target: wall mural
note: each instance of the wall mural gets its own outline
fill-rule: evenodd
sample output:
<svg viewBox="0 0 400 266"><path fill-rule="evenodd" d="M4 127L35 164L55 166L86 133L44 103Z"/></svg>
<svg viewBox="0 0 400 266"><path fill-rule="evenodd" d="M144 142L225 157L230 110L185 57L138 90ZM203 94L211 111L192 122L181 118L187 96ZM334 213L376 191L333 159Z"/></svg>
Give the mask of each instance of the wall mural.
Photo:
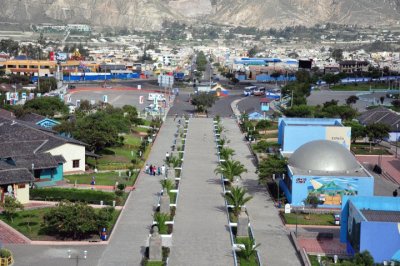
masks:
<svg viewBox="0 0 400 266"><path fill-rule="evenodd" d="M341 197L344 195L358 195L358 179L354 178L342 178L322 177L319 178L314 178L310 180L310 184L307 188L309 194L313 194L318 197L321 205L341 205Z"/></svg>

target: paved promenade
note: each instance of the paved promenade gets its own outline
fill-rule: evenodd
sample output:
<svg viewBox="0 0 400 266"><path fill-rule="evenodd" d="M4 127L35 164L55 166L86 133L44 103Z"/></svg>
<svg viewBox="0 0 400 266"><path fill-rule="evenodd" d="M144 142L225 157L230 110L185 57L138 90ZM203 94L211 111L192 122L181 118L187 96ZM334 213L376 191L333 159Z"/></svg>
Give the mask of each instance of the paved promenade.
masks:
<svg viewBox="0 0 400 266"><path fill-rule="evenodd" d="M124 212L122 214L117 228L113 233L109 244L100 258L98 265L110 266L111 265L140 265L145 247L146 241L148 237L153 213L153 208L157 201L157 196L161 188L159 181L162 176L150 176L141 172L138 179L135 190L130 196L126 203ZM172 119L168 119L163 125L154 144L147 163L150 164L162 165L167 151L170 151L174 134L177 128L175 123Z"/></svg>
<svg viewBox="0 0 400 266"><path fill-rule="evenodd" d="M217 165L217 159L213 133L213 124L211 119L192 118L189 124L189 133L186 142L183 173L180 185L180 192L177 211L175 219L173 238L173 246L171 252L170 265L177 266L203 266L207 265L220 266L224 266L233 265L233 257L231 249L231 244L227 227L227 219L224 207L224 201L221 195L222 189L220 183L220 179L216 177L213 171Z"/></svg>
<svg viewBox="0 0 400 266"><path fill-rule="evenodd" d="M289 238L287 231L279 217L278 210L274 207L274 203L266 189L258 184L258 177L256 173L256 168L252 161L253 158L249 149L243 139L244 137L234 119L223 119L222 124L225 130L224 134L230 140L229 147L235 150L234 159L241 161L247 169L248 173L243 174L241 182L253 198L246 206L250 216L250 222L252 226L257 243L262 243L258 249L260 256L263 265L273 266L277 265L296 266L301 265L294 248Z"/></svg>

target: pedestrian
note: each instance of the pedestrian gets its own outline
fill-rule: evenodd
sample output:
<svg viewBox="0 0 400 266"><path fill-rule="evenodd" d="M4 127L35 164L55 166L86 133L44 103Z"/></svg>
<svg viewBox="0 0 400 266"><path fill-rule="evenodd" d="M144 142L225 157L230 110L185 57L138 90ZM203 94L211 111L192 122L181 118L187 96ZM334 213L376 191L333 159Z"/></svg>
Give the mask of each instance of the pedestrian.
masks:
<svg viewBox="0 0 400 266"><path fill-rule="evenodd" d="M149 166L146 162L145 169L145 173L148 174L149 172Z"/></svg>
<svg viewBox="0 0 400 266"><path fill-rule="evenodd" d="M153 173L152 174L153 169L153 165L150 165L149 168L149 174L152 175Z"/></svg>
<svg viewBox="0 0 400 266"><path fill-rule="evenodd" d="M161 173L161 167L159 167L158 166L157 171L158 177Z"/></svg>
<svg viewBox="0 0 400 266"><path fill-rule="evenodd" d="M162 165L161 168L161 174L164 175L165 175L165 169L166 171L165 165Z"/></svg>
<svg viewBox="0 0 400 266"><path fill-rule="evenodd" d="M94 186L95 184L95 176L92 176L92 178L91 185Z"/></svg>
<svg viewBox="0 0 400 266"><path fill-rule="evenodd" d="M153 169L153 176L157 176L156 175L157 168L154 164Z"/></svg>
<svg viewBox="0 0 400 266"><path fill-rule="evenodd" d="M393 191L393 197L397 197L398 195L398 193L397 189Z"/></svg>
<svg viewBox="0 0 400 266"><path fill-rule="evenodd" d="M166 162L169 163L169 159L170 155L169 152L166 152Z"/></svg>

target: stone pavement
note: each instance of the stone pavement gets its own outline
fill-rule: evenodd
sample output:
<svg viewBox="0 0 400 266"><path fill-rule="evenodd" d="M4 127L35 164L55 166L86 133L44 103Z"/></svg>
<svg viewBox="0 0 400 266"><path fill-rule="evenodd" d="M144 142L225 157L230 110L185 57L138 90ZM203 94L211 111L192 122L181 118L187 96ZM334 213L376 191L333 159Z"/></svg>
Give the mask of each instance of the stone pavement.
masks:
<svg viewBox="0 0 400 266"><path fill-rule="evenodd" d="M311 238L299 237L298 240L300 246L305 249L307 253L313 254L330 255L347 255L346 243L341 243L339 238L327 239L322 240L318 240L315 238Z"/></svg>
<svg viewBox="0 0 400 266"><path fill-rule="evenodd" d="M13 229L4 222L2 221L0 221L0 243L7 244L24 244L29 243L29 239L28 239Z"/></svg>
<svg viewBox="0 0 400 266"><path fill-rule="evenodd" d="M248 173L243 174L241 182L253 199L246 204L247 209L249 213L251 226L252 226L256 242L262 244L258 249L262 264L270 266L281 265L292 266L301 264L289 237L287 230L279 217L278 210L275 208L274 203L266 189L266 188L258 185L258 177L256 173L256 168L253 163L253 157L247 145L244 141L244 137L234 119L222 119L222 125L224 128L224 135L230 140L229 147L235 150L234 159L241 161L247 169Z"/></svg>
<svg viewBox="0 0 400 266"><path fill-rule="evenodd" d="M190 120L184 157L185 161L180 184L180 192L177 210L175 218L173 237L173 246L171 250L170 265L177 266L206 266L204 265L222 266L233 265L233 258L230 238L227 228L227 218L224 205L224 201L221 194L222 190L220 180L213 172L217 164L217 158L213 132L213 124L211 119L194 118Z"/></svg>
<svg viewBox="0 0 400 266"><path fill-rule="evenodd" d="M98 265L110 266L111 265L140 265L148 236L150 231L150 226L152 222L153 209L157 202L158 194L161 189L159 181L162 176L150 176L141 172L138 178L135 191L130 194L120 218L118 226L111 236L110 242L100 259ZM172 122L172 118L168 118L162 127L154 144L150 155L147 161L148 164L162 165L167 151L170 151L174 134L176 131L176 123Z"/></svg>

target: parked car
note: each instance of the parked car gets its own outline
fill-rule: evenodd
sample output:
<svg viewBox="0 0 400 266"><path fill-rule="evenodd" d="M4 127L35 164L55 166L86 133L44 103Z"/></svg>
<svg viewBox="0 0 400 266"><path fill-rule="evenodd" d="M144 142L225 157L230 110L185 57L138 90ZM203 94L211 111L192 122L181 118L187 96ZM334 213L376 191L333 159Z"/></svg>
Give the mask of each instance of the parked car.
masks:
<svg viewBox="0 0 400 266"><path fill-rule="evenodd" d="M334 221L335 225L340 225L340 214L334 214Z"/></svg>
<svg viewBox="0 0 400 266"><path fill-rule="evenodd" d="M265 88L263 87L259 87L255 89L254 90L253 92L254 96L261 96L265 95Z"/></svg>

